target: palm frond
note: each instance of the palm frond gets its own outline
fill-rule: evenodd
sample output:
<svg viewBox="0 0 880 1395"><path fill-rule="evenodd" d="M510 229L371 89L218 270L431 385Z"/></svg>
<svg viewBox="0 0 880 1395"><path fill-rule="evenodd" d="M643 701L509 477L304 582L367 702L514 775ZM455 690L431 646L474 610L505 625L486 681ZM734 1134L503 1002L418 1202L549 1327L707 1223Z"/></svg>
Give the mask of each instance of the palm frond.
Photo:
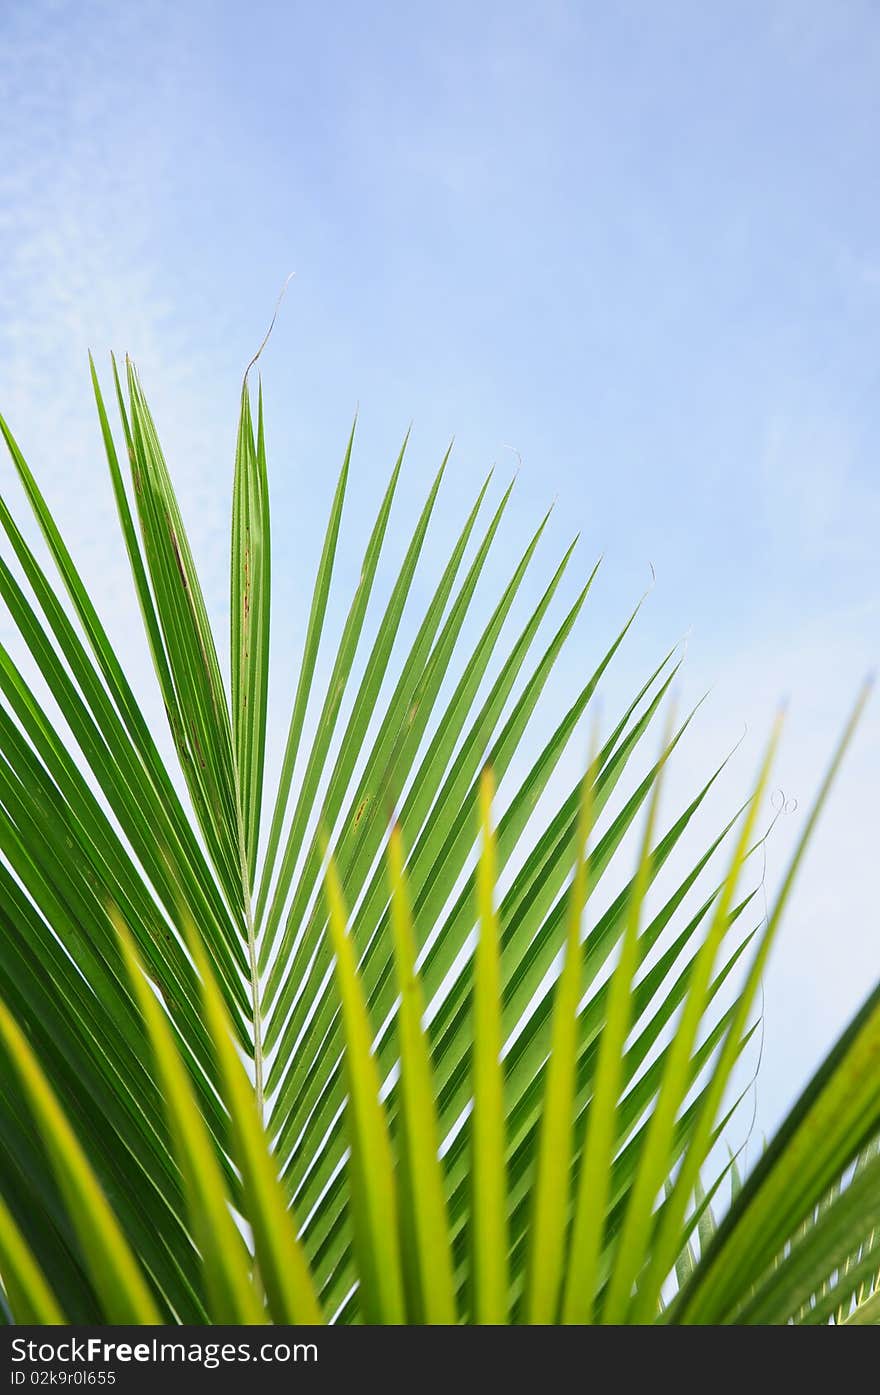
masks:
<svg viewBox="0 0 880 1395"><path fill-rule="evenodd" d="M658 756L644 765L679 665L673 650L655 664L591 752L586 773L556 788L604 678L642 608L614 626L563 713L540 728L535 714L591 600L599 563L585 570L560 615L557 597L576 564L575 539L545 567L549 514L514 552L498 595L484 597L513 486L491 501L491 473L468 502L456 538L434 579L422 577L450 458L441 459L385 600L378 593L408 440L392 467L338 641L333 642L333 583L355 435L349 435L322 545L280 769L269 763L271 544L264 397L243 386L235 455L230 557L230 658L228 683L159 436L134 366L112 363L119 449L94 364L90 365L99 429L131 574L179 769L170 769L12 430L0 419L13 470L44 539L46 566L1 498L0 595L20 640L0 653L0 1267L4 1304L16 1321L251 1322L865 1322L877 1320L880 1087L872 1066L880 1041L880 988L850 1025L755 1168L711 1167L738 1107L730 1082L754 1035L754 999L797 870L867 695L849 721L771 915L760 925L749 886L775 734L752 796L680 870L673 867L726 761L663 823L658 795L697 710L665 729ZM626 846L642 826L634 870L625 866Z"/></svg>

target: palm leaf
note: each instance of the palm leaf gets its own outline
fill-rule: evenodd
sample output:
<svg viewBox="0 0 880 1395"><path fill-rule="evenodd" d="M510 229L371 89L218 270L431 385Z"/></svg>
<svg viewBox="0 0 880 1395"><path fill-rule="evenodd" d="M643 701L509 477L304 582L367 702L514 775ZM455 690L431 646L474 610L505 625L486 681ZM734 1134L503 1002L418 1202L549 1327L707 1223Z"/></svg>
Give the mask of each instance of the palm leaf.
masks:
<svg viewBox="0 0 880 1395"><path fill-rule="evenodd" d="M257 430L254 438L248 386L244 383L233 489L231 586L230 610L231 622L230 660L232 716L243 836L249 889L253 886L256 868L262 798L268 694L270 594L271 578L269 502L261 386L259 393Z"/></svg>
<svg viewBox="0 0 880 1395"><path fill-rule="evenodd" d="M598 573L593 566L554 619L575 544L559 551L520 620L516 612L550 531L544 516L516 552L482 621L479 612L511 492L506 489L477 529L493 478L481 484L435 577L423 576L449 452L430 485L385 602L378 593L406 440L380 506L323 693L315 681L333 615L333 579L353 450L349 437L323 540L280 770L267 768L271 526L263 400L243 386L233 481L228 685L159 437L135 368L112 365L122 447L118 452L94 364L90 365L100 433L126 552L188 803L184 802L22 449L3 420L0 430L61 586L57 590L3 498L0 522L12 559L0 559L0 596L21 639L17 652L0 645L0 954L3 1037L16 1069L0 1076L0 1280L15 1320L476 1321L870 1321L876 1310L879 1221L876 1212L878 994L871 995L750 1177L728 1164L702 1192L702 1170L736 1115L728 1095L733 1069L753 1039L755 995L797 867L864 700L852 719L767 926L757 927L751 891L736 891L754 852L763 786L680 872L671 868L724 763L658 833L659 784L697 712L668 734L646 771L641 758L678 667L673 651L653 667L591 758L586 782L557 783L606 672L639 616L638 605L584 666L583 686L534 739L558 660L575 635ZM625 843L645 819L635 870L623 868ZM642 913L668 871L672 887L649 918ZM729 839L735 845L724 877L711 870ZM731 1207L715 1219L729 1176ZM261 841L264 795L273 812Z"/></svg>
<svg viewBox="0 0 880 1395"><path fill-rule="evenodd" d="M251 1282L250 1259L232 1216L229 1197L209 1132L196 1105L187 1074L174 1043L172 1034L147 978L127 930L120 919L116 925L125 961L153 1049L174 1144L183 1177L189 1212L208 1285L211 1318L218 1323L264 1323L265 1313Z"/></svg>
<svg viewBox="0 0 880 1395"><path fill-rule="evenodd" d="M266 1292L269 1308L275 1321L295 1324L320 1322L322 1317L291 1213L285 1201L259 1113L258 1102L237 1053L228 1014L212 974L203 943L191 926L188 943L200 976L205 1016L219 1067L220 1088L230 1116L231 1151L242 1176L242 1206L253 1231L255 1256Z"/></svg>
<svg viewBox="0 0 880 1395"><path fill-rule="evenodd" d="M5 1289L18 1322L54 1325L64 1323L63 1315L45 1278L6 1205L0 1199L0 1263Z"/></svg>
<svg viewBox="0 0 880 1395"><path fill-rule="evenodd" d="M595 774L596 739L594 735L583 785L574 873L569 898L564 963L556 984L550 1056L548 1063L534 1191L534 1214L531 1227L526 1304L527 1319L533 1323L551 1322L555 1317L562 1280L576 1079L579 1004L582 978L582 951L581 923L589 876L588 840L592 822L592 799Z"/></svg>
<svg viewBox="0 0 880 1395"><path fill-rule="evenodd" d="M401 1233L409 1312L425 1323L451 1324L456 1321L454 1285L442 1169L438 1155L439 1137L428 1044L423 1028L424 1005L415 967L415 944L400 831L394 829L389 846L389 873L391 883L395 958L400 998L399 1014L401 1101L400 1159Z"/></svg>
<svg viewBox="0 0 880 1395"><path fill-rule="evenodd" d="M600 1041L586 1136L581 1159L571 1245L572 1257L566 1278L563 1313L566 1322L588 1322L592 1316L617 1128L617 1112L623 1066L624 1047L632 1016L633 981L639 960L638 940L642 907L650 879L650 858L661 783L659 777L654 783L637 864L635 883L629 902L618 961L611 977L604 1023Z"/></svg>
<svg viewBox="0 0 880 1395"><path fill-rule="evenodd" d="M710 927L699 952L661 1086L622 1232L603 1310L603 1322L620 1322L628 1309L632 1287L646 1258L653 1208L668 1169L675 1119L684 1100L688 1082L688 1065L703 1014L713 966L724 930L727 913L733 903L741 867L749 845L762 795L766 787L779 730L777 725L770 742L757 780L755 796L743 822L724 885L717 901ZM640 1292L639 1301L644 1303L644 1287Z"/></svg>
<svg viewBox="0 0 880 1395"><path fill-rule="evenodd" d="M507 1191L504 1138L502 1043L500 1012L500 949L498 923L494 902L496 878L494 833L490 819L495 782L490 768L485 769L481 782L480 819L482 842L478 880L479 929L474 959L474 1027L473 1072L471 1245L473 1257L473 1312L476 1323L503 1324L507 1315L507 1258L506 1205Z"/></svg>
<svg viewBox="0 0 880 1395"><path fill-rule="evenodd" d="M103 1302L110 1321L118 1323L159 1323L160 1316L143 1275L95 1175L26 1039L4 1004L0 1003L0 1035L33 1111L76 1231L91 1278Z"/></svg>
<svg viewBox="0 0 880 1395"><path fill-rule="evenodd" d="M347 915L337 871L331 859L328 863L326 882L330 929L347 1040L348 1116L351 1153L351 1182L355 1243L358 1250L361 1292L368 1321L394 1323L402 1321L404 1310L403 1287L398 1238L394 1173L386 1120L380 1097L380 1083L371 1049L371 1031L347 929Z"/></svg>

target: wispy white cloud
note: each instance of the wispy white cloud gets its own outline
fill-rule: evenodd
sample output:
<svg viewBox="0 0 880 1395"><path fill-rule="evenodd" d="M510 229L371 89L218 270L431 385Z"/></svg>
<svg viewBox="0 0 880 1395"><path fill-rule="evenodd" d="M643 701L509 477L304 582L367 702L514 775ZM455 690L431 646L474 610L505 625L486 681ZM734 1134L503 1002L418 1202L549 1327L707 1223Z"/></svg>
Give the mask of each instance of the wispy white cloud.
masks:
<svg viewBox="0 0 880 1395"><path fill-rule="evenodd" d="M215 581L221 550L216 546L226 521L223 495L216 488L216 459L230 454L205 397L205 355L191 326L182 322L167 294L168 277L154 249L161 193L171 176L173 95L180 78L172 8L56 3L3 7L3 48L16 59L3 65L3 118L0 139L0 407L37 475L122 655L150 701L154 687L143 640L132 620L132 598L89 384L87 354L92 349L103 373L110 347L124 354L130 347L146 371L154 405L170 448L196 555L208 560L208 581ZM11 464L2 465L3 492L13 495Z"/></svg>

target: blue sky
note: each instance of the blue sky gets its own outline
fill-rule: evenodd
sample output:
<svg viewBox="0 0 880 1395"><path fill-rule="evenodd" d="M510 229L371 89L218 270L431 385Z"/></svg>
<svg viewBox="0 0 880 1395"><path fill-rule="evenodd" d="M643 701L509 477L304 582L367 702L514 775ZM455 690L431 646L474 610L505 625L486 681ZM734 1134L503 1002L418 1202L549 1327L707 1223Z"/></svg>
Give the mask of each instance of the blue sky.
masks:
<svg viewBox="0 0 880 1395"><path fill-rule="evenodd" d="M545 567L582 531L576 582L601 551L606 555L584 642L592 656L657 570L657 580L612 692L624 693L664 649L689 634L682 703L712 687L683 759L683 791L746 731L724 807L746 788L777 702L787 695L791 709L776 781L800 807L781 821L768 853L768 884L776 881L851 698L878 651L880 498L880 190L875 172L880 93L880 14L870 0L579 4L316 5L6 0L0 9L0 402L59 514L132 668L151 682L132 616L88 392L85 351L130 350L139 363L173 464L212 606L223 615L233 431L242 368L260 340L285 275L296 272L264 365L284 635L275 627L281 691L292 672L325 509L354 407L361 408L351 539L356 540L410 418L416 424L404 497L411 508L453 433L457 441L440 523L449 530L492 461L505 473L522 460L509 526L518 544L541 509L557 498ZM880 940L871 884L876 845L880 734L875 700L804 875L769 977L759 1123L770 1128L879 973ZM571 690L584 669L577 647L557 678L558 695Z"/></svg>

